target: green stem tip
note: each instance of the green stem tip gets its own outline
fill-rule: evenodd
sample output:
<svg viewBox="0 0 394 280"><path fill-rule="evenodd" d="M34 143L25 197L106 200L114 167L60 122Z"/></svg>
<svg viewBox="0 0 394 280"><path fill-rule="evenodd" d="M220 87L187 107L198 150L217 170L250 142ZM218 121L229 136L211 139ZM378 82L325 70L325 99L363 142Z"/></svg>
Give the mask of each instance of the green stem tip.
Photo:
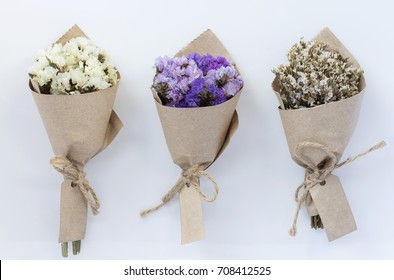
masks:
<svg viewBox="0 0 394 280"><path fill-rule="evenodd" d="M76 240L78 241L73 241L72 243L73 251L73 255L76 255L80 253L81 245L81 240Z"/></svg>
<svg viewBox="0 0 394 280"><path fill-rule="evenodd" d="M311 216L311 228L316 229L324 229L324 226L322 221L319 215L315 215L317 216Z"/></svg>
<svg viewBox="0 0 394 280"><path fill-rule="evenodd" d="M80 253L81 247L81 240L76 240L78 241L72 241L72 245L73 255L76 255ZM62 252L62 256L65 258L69 257L68 256L68 242L65 242L61 243Z"/></svg>
<svg viewBox="0 0 394 280"><path fill-rule="evenodd" d="M68 242L65 242L61 243L62 252L62 256L65 258L69 257L68 256Z"/></svg>

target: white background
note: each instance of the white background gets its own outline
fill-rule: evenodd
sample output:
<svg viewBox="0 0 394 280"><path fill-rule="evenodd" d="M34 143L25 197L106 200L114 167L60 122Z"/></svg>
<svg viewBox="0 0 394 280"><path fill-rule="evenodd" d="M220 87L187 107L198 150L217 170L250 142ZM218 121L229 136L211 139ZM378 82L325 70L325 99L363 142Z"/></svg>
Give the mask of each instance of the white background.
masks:
<svg viewBox="0 0 394 280"><path fill-rule="evenodd" d="M303 170L291 160L277 108L278 103L270 86L274 76L270 69L286 61L287 50L303 36L310 39L327 25L355 56L365 71L367 89L358 124L344 157L359 153L382 139L394 144L393 117L393 73L394 25L393 8L390 1L212 1L152 1L148 0L132 1L2 1L0 11L1 57L0 78L2 89L0 96L0 179L0 259L56 259L62 257L58 240L60 186L62 178L49 164L52 152L45 130L27 84L27 71L39 49L45 48L76 23L100 46L112 56L122 76L115 107L125 126L110 146L86 165L88 179L100 197L102 204L101 213L95 217L89 212L88 227L81 254L71 259L392 259L394 255L394 188L392 175L394 168L394 150L391 145L336 171L340 177L358 225L359 230L329 244L323 231L310 230L306 209L301 210L297 238L287 236L296 206L293 197L294 190L303 177ZM157 212L143 219L138 216L140 211L157 203L178 178L180 171L172 162L149 89L154 72L152 65L157 56L174 54L207 28L211 28L229 50L241 71L245 85L238 107L240 126L226 151L208 170L219 184L220 193L215 203L203 203L206 232L205 241L180 246L179 203L176 199Z"/></svg>

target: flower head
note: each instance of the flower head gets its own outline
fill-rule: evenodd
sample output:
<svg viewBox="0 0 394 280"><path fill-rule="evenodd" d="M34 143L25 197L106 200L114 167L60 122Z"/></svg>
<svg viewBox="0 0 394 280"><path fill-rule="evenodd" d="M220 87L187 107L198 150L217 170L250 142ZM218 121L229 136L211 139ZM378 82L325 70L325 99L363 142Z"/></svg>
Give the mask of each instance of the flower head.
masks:
<svg viewBox="0 0 394 280"><path fill-rule="evenodd" d="M95 45L92 41L84 37L78 37L72 39L63 45L59 44L55 44L39 52L37 60L29 70L29 75L40 87L41 93L52 94L80 94L105 89L114 85L118 82L118 72L106 53Z"/></svg>
<svg viewBox="0 0 394 280"><path fill-rule="evenodd" d="M350 65L347 61L339 52L330 50L327 44L315 41L305 42L302 38L299 43L292 46L288 54L288 63L281 65L277 68L273 69L278 78L280 86L280 93L285 109L292 109L312 107L341 100L352 96L359 93L359 79L364 72L357 67Z"/></svg>
<svg viewBox="0 0 394 280"><path fill-rule="evenodd" d="M192 53L187 57L195 61L200 69L202 70L204 75L208 75L207 74L210 70L214 70L218 69L223 66L225 67L230 65L226 58L220 56L216 57L213 57L213 56L209 54L202 56L196 53Z"/></svg>
<svg viewBox="0 0 394 280"><path fill-rule="evenodd" d="M166 57L161 57L157 58L155 63L156 73L153 84L153 88L155 89L164 105L175 107L195 107L212 106L220 104L233 97L243 87L243 82L234 66L229 63L224 57L213 57L209 54L202 56L196 53L192 53L186 57L185 56L173 58Z"/></svg>

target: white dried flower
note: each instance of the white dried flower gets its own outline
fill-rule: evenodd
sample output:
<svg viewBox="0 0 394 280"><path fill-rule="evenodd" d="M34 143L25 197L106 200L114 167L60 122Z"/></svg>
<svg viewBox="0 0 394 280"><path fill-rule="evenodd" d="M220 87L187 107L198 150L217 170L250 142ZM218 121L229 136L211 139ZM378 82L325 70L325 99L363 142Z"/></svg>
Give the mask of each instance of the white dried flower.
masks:
<svg viewBox="0 0 394 280"><path fill-rule="evenodd" d="M364 71L347 63L348 58L344 58L339 52L329 50L328 45L320 42L312 41L306 43L302 38L299 43L292 46L288 54L288 63L282 65L277 68L273 69L279 80L280 88L280 94L286 109L294 109L312 107L327 103L341 100L352 96L359 93L359 80Z"/></svg>
<svg viewBox="0 0 394 280"><path fill-rule="evenodd" d="M50 94L79 94L86 93L108 88L114 85L118 82L118 72L106 53L95 45L92 41L84 37L78 37L72 39L63 45L59 44L55 44L44 51L40 51L36 61L29 70L29 74L32 79L39 84L41 93Z"/></svg>

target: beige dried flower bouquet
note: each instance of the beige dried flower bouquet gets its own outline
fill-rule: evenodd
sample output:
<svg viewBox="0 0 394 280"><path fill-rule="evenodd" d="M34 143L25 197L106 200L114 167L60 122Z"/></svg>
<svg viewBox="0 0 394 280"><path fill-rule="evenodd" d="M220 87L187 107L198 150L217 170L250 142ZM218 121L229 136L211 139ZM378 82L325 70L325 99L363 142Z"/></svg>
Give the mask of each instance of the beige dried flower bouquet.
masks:
<svg viewBox="0 0 394 280"><path fill-rule="evenodd" d="M340 162L339 161L351 137L356 126L365 89L365 81L363 71L353 56L328 28L324 28L312 41L307 42L302 39L289 50L288 57L288 62L272 70L276 77L272 85L280 104L279 111L286 136L291 156L294 161L305 169L304 181L297 187L295 197L297 208L292 227L289 232L292 236L296 235L298 217L302 204L306 204L311 221L312 229L324 228L330 241L356 230L356 224L344 191L338 177L332 174L335 169L339 168L372 151L385 146L385 142L381 141L364 152Z"/></svg>

